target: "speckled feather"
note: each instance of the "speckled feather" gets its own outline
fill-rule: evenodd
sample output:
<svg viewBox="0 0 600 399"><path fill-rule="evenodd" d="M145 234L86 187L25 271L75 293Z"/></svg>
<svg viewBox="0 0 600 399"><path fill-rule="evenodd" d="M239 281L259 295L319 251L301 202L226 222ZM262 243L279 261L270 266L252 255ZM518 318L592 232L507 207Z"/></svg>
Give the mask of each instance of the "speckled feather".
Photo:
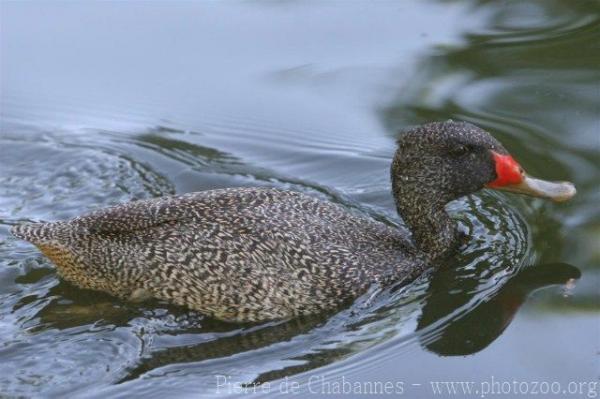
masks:
<svg viewBox="0 0 600 399"><path fill-rule="evenodd" d="M300 193L261 188L238 188L202 192L158 199L133 202L94 212L67 222L39 225L24 225L15 227L14 234L36 243L55 262L62 277L80 286L105 291L126 299L153 297L189 307L224 320L247 321L291 317L337 307L361 294L374 282L392 280L416 268L406 259L411 245L395 230L383 224L354 216L339 206Z"/></svg>
<svg viewBox="0 0 600 399"><path fill-rule="evenodd" d="M415 278L456 245L454 225L443 210L443 204L466 193L456 189L453 174L443 155L444 148L455 148L460 137L469 144L505 150L484 131L468 124L447 122L427 125L413 130L402 137L392 167L393 191L399 212L413 232L417 247L413 244L407 231L393 228L382 223L352 214L339 205L323 201L302 193L266 188L239 188L215 190L134 202L96 211L69 221L14 226L13 234L37 245L56 265L63 278L81 287L104 291L125 299L140 300L152 297L188 307L223 320L244 322L286 318L334 309L351 301L377 283L382 285ZM488 170L490 159L481 158L485 175L472 182L463 174L469 193L478 189L495 176Z"/></svg>

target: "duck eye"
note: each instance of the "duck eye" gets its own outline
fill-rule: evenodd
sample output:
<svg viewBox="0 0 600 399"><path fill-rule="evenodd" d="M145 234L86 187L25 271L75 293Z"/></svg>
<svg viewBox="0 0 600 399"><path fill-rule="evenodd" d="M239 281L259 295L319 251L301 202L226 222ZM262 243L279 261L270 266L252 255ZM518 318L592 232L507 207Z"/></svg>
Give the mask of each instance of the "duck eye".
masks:
<svg viewBox="0 0 600 399"><path fill-rule="evenodd" d="M468 146L464 145L459 145L457 146L452 148L451 151L450 151L453 156L461 156L465 155L469 152L470 148Z"/></svg>

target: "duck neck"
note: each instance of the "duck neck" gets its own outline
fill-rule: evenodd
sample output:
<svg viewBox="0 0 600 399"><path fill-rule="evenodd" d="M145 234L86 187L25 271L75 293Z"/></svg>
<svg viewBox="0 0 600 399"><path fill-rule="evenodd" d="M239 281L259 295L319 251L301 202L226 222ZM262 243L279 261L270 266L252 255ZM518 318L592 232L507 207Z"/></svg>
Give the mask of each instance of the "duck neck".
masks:
<svg viewBox="0 0 600 399"><path fill-rule="evenodd" d="M410 229L415 246L431 260L448 256L455 249L459 242L455 223L445 211L445 204L450 201L441 193L436 192L424 186L418 180L400 175L392 174L392 185L397 211Z"/></svg>

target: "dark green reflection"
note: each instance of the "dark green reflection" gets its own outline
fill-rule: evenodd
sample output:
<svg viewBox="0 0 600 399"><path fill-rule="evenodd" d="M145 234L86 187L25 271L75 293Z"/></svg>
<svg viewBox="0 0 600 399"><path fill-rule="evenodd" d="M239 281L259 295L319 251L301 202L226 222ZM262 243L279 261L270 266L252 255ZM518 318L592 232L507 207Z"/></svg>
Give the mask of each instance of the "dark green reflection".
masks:
<svg viewBox="0 0 600 399"><path fill-rule="evenodd" d="M582 275L577 267L564 263L550 263L524 268L513 277L497 292L493 296L485 298L456 319L445 323L433 332L422 336L422 345L429 350L443 356L472 354L482 350L498 338L510 323L518 310L531 292L544 287L565 283L571 279L577 279ZM461 284L465 283L456 270L449 268L438 272L432 279L429 292L429 296L418 324L418 330L424 329L450 315L457 309L474 299L476 291L460 290L449 290L453 281L460 278Z"/></svg>

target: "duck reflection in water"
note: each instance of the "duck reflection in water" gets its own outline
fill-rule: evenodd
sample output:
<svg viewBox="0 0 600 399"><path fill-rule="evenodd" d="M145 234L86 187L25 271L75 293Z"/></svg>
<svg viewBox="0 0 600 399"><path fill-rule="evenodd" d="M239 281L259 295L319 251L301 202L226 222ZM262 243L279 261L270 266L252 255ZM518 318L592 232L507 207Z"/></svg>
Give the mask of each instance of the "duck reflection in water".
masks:
<svg viewBox="0 0 600 399"><path fill-rule="evenodd" d="M459 277L456 269L447 268L438 272L433 276L428 293L428 299L422 310L417 329L425 332L421 336L421 345L430 351L443 356L468 355L481 351L499 337L512 321L518 310L532 292L545 287L567 283L571 280L580 278L581 273L577 267L564 263L547 263L524 268L513 277L497 292L490 297L482 300L466 313L455 317L452 321L442 322L447 318L451 318L453 313L475 299L477 280L466 281ZM430 333L425 331L437 323L442 325L437 328L432 328ZM452 290L459 282L461 286L461 290Z"/></svg>

